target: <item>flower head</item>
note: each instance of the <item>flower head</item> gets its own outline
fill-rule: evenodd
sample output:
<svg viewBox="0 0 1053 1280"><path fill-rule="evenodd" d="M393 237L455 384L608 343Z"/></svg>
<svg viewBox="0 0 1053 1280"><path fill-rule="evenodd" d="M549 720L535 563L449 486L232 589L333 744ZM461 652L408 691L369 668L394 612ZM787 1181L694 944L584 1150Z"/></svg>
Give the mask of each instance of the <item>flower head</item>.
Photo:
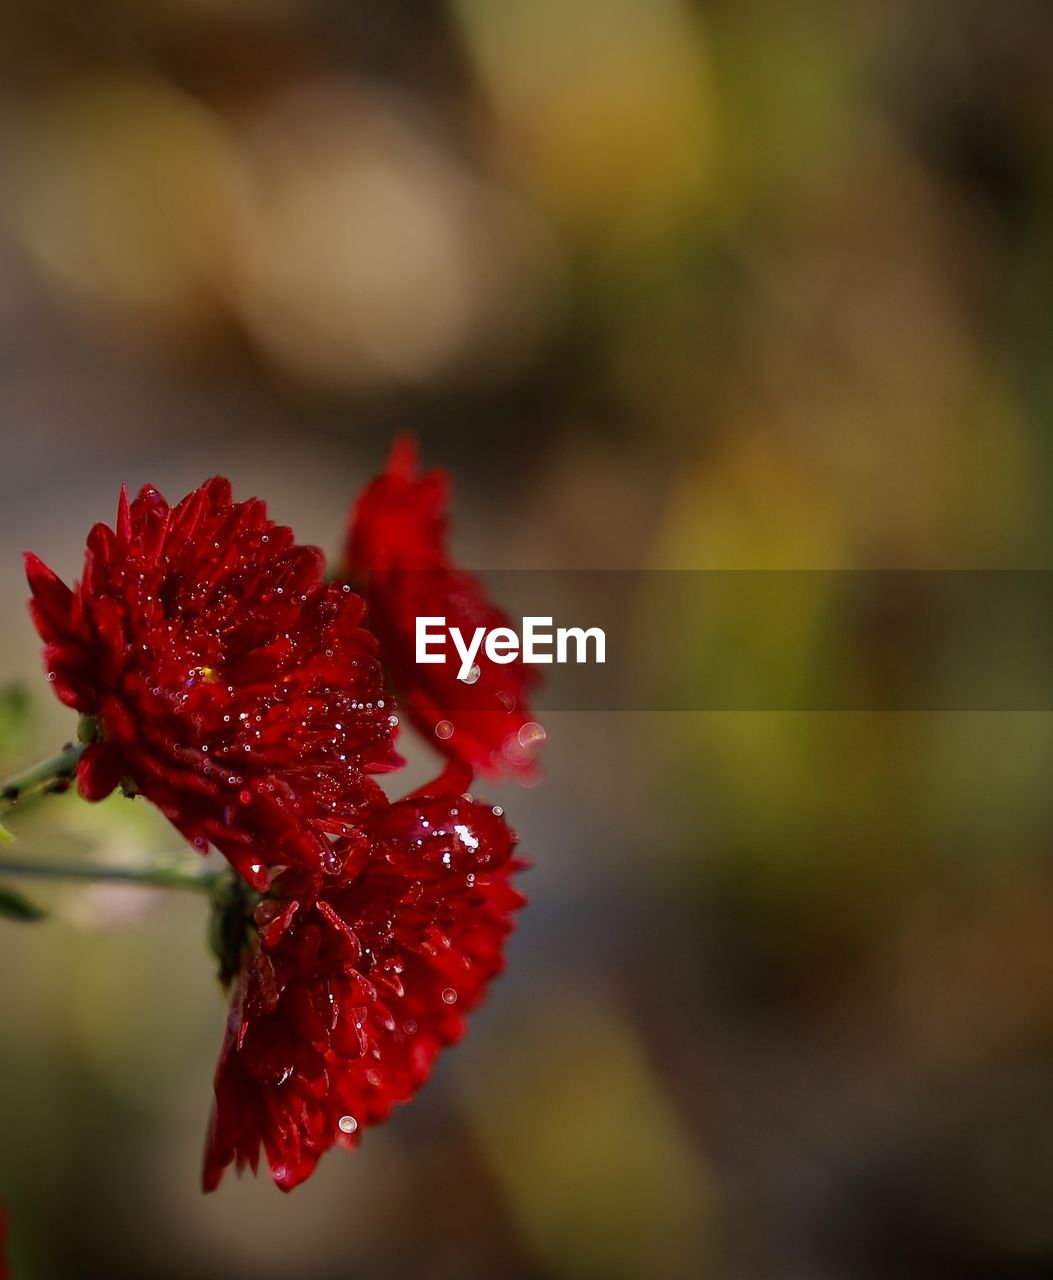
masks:
<svg viewBox="0 0 1053 1280"><path fill-rule="evenodd" d="M451 791L408 798L375 811L358 834L338 842L346 866L335 881L291 869L281 875L254 914L254 941L244 954L215 1080L216 1101L205 1156L204 1189L215 1189L228 1165L257 1168L261 1143L274 1182L287 1191L306 1178L330 1146L355 1147L364 1128L384 1121L395 1104L409 1100L426 1080L439 1051L463 1035L465 1018L503 965L503 943L511 928L511 914L524 900L510 883L514 837L498 811Z"/></svg>
<svg viewBox="0 0 1053 1280"><path fill-rule="evenodd" d="M383 795L369 774L398 766L390 707L386 707L373 637L362 625L364 603L346 587L324 584L322 554L315 548L297 545L290 530L269 520L262 501L234 503L228 481L216 477L172 507L150 486L130 504L122 491L115 531L100 523L89 534L83 577L71 590L33 554L26 554L32 615L44 643L45 668L60 700L92 719L94 740L78 762L78 784L86 799L101 799L120 784L151 799L196 848L214 844L246 879L262 889L271 867L295 866L335 874L341 865L330 840Z"/></svg>
<svg viewBox="0 0 1053 1280"><path fill-rule="evenodd" d="M508 617L490 601L479 579L451 564L446 545L448 479L436 470L417 475L417 448L409 437L396 441L385 471L366 487L351 515L345 547L345 567L368 601L370 624L381 640L386 666L399 693L400 703L415 724L442 752L488 774L533 772L535 751L545 736L528 709L527 700L536 682L536 673L518 658L507 664L496 665L480 653L468 684L459 680L454 664L420 666L415 662L416 618L443 617L464 634L508 626Z"/></svg>

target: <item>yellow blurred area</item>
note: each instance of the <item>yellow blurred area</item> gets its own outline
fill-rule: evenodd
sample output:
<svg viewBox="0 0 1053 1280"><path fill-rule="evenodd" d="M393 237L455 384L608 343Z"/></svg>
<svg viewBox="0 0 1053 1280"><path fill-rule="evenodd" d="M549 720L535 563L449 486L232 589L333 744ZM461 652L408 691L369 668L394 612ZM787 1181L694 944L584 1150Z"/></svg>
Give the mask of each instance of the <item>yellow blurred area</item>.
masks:
<svg viewBox="0 0 1053 1280"><path fill-rule="evenodd" d="M710 1180L658 1078L626 1022L601 991L581 989L558 993L508 1031L507 1038L479 1056L465 1072L464 1095L488 1161L494 1168L529 1243L545 1266L560 1274L579 1277L693 1276L709 1214Z"/></svg>
<svg viewBox="0 0 1053 1280"><path fill-rule="evenodd" d="M252 338L280 365L308 379L334 384L423 383L463 363L466 351L493 343L494 355L504 363L519 358L521 344L531 345L559 284L559 252L540 220L505 191L472 175L404 104L387 101L364 85L357 88L321 84L284 96L249 122L241 138L253 193L237 229L236 303Z"/></svg>
<svg viewBox="0 0 1053 1280"><path fill-rule="evenodd" d="M262 356L296 378L338 386L425 382L463 366L466 349L483 346L502 369L519 362L535 343L561 293L560 249L540 218L506 190L469 172L438 136L431 137L423 114L372 86L319 81L292 87L235 120L226 120L157 77L104 75L82 81L45 100L19 132L4 215L15 238L80 314L175 348L213 341L227 321L237 319Z"/></svg>
<svg viewBox="0 0 1053 1280"><path fill-rule="evenodd" d="M558 215L583 234L617 243L655 238L689 222L714 175L718 132L705 29L691 7L682 0L589 0L570 6L551 0L520 6L488 4L485 0L458 0L456 7L504 133L502 159Z"/></svg>
<svg viewBox="0 0 1053 1280"><path fill-rule="evenodd" d="M236 159L224 129L204 107L154 77L96 76L66 85L20 121L2 203L5 220L18 241L85 317L119 322L129 332L143 325L161 341L177 341L209 324L217 285L216 265L230 255L230 222L237 203Z"/></svg>

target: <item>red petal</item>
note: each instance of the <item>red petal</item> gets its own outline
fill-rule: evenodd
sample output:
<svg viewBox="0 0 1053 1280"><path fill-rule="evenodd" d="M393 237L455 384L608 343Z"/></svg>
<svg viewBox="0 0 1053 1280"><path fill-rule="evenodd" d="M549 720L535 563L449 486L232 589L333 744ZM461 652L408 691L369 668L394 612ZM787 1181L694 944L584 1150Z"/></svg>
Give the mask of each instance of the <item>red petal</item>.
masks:
<svg viewBox="0 0 1053 1280"><path fill-rule="evenodd" d="M32 593L31 610L38 632L45 641L59 641L68 635L73 594L69 587L46 565L32 552L24 552L24 561L27 579Z"/></svg>
<svg viewBox="0 0 1053 1280"><path fill-rule="evenodd" d="M100 801L110 794L120 782L125 773L125 763L123 754L106 743L96 743L87 747L77 763L77 775L79 791L83 798L89 801Z"/></svg>
<svg viewBox="0 0 1053 1280"><path fill-rule="evenodd" d="M386 474L410 481L415 476L419 462L419 447L415 438L411 433L405 432L397 436L390 451L386 466Z"/></svg>

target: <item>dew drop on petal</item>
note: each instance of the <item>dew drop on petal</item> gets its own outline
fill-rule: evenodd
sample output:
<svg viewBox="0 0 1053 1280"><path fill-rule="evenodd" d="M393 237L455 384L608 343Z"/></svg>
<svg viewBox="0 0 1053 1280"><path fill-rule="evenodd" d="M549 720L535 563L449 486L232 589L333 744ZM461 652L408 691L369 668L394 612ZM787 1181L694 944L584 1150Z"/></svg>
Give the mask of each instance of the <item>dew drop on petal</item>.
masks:
<svg viewBox="0 0 1053 1280"><path fill-rule="evenodd" d="M453 1005L457 1000L457 992L451 987L443 988L442 995L443 1002Z"/></svg>
<svg viewBox="0 0 1053 1280"><path fill-rule="evenodd" d="M435 733L437 737L444 740L448 739L453 735L454 727L452 723L448 720L440 720L435 727Z"/></svg>
<svg viewBox="0 0 1053 1280"><path fill-rule="evenodd" d="M357 1130L358 1126L357 1120L353 1116L345 1115L338 1120L338 1126L341 1131L346 1134L352 1134Z"/></svg>
<svg viewBox="0 0 1053 1280"><path fill-rule="evenodd" d="M454 830L463 845L470 850L474 851L479 848L480 841L478 837L473 835L470 828L465 824L457 822L454 826Z"/></svg>

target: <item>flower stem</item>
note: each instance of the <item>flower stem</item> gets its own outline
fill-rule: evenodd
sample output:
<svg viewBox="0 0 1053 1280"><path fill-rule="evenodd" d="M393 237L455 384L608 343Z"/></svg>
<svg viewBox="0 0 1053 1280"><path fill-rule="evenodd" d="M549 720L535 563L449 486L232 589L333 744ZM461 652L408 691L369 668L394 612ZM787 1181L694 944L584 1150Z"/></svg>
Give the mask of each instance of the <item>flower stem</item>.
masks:
<svg viewBox="0 0 1053 1280"><path fill-rule="evenodd" d="M99 865L67 864L40 864L0 859L0 876L30 876L47 879L63 879L126 883L168 888L191 890L210 894L220 873L209 871L199 871L173 866L122 867Z"/></svg>
<svg viewBox="0 0 1053 1280"><path fill-rule="evenodd" d="M0 813L8 812L17 805L40 796L67 790L75 776L77 761L85 748L84 743L66 743L61 751L54 756L35 765L0 785Z"/></svg>

